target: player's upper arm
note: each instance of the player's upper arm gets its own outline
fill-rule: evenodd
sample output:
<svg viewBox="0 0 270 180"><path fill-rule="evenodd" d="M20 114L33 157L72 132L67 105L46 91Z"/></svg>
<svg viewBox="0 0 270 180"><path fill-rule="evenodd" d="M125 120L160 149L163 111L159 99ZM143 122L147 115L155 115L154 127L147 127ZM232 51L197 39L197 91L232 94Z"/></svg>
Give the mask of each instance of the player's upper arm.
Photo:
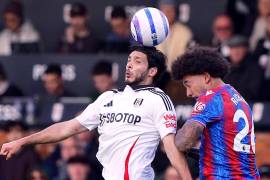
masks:
<svg viewBox="0 0 270 180"><path fill-rule="evenodd" d="M164 92L155 90L155 91L152 92L154 102L153 100L153 120L156 127L159 132L161 139L162 139L167 135L171 133L175 134L176 133L177 125L177 119L175 110L173 105L170 99Z"/></svg>
<svg viewBox="0 0 270 180"><path fill-rule="evenodd" d="M175 147L175 134L169 134L165 136L162 140L162 142L164 146L164 148L166 152Z"/></svg>
<svg viewBox="0 0 270 180"><path fill-rule="evenodd" d="M195 146L200 137L203 132L204 128L204 125L196 121L190 120L189 119L177 133L175 143L176 141L176 145L180 151L186 151L190 149Z"/></svg>
<svg viewBox="0 0 270 180"><path fill-rule="evenodd" d="M178 154L179 152L175 144L175 134L171 134L173 133L166 135L162 140L163 146L164 144L164 149L168 158L170 161L172 165L176 165L178 163L180 162L175 162L179 160L178 158L179 154Z"/></svg>
<svg viewBox="0 0 270 180"><path fill-rule="evenodd" d="M67 121L65 121L57 124L61 125L59 127L59 133L66 134L63 136L69 137L69 136L83 132L87 130L87 128L80 124L78 120L74 119Z"/></svg>

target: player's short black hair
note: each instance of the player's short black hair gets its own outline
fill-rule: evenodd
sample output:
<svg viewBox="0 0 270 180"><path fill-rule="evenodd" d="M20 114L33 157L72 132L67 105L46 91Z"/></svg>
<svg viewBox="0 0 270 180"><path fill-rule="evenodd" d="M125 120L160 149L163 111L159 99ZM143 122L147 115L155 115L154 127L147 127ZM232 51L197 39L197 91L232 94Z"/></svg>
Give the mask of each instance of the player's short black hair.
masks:
<svg viewBox="0 0 270 180"><path fill-rule="evenodd" d="M94 76L95 75L100 75L105 74L109 76L112 76L112 63L106 60L99 60L99 62L95 64L93 68L92 67L92 72L90 73Z"/></svg>
<svg viewBox="0 0 270 180"><path fill-rule="evenodd" d="M196 46L193 48L188 50L173 63L172 68L173 75L174 79L179 80L183 79L184 76L189 75L199 75L205 73L209 73L211 77L219 78L223 79L226 74L228 73L229 69L229 63L216 49L208 47Z"/></svg>
<svg viewBox="0 0 270 180"><path fill-rule="evenodd" d="M14 1L10 1L6 6L4 10L4 14L9 13L11 13L15 15L21 19L22 21L24 17L24 11L23 4L19 1L12 0Z"/></svg>
<svg viewBox="0 0 270 180"><path fill-rule="evenodd" d="M149 65L148 68L155 67L159 70L158 71L153 80L155 85L158 83L166 71L167 68L166 63L166 57L162 52L158 50L154 47L150 47L138 45L135 45L130 48L131 52L134 51L138 51L143 53L147 56L148 64Z"/></svg>
<svg viewBox="0 0 270 180"><path fill-rule="evenodd" d="M55 74L61 77L62 75L62 71L60 65L58 64L52 63L54 64L49 64L45 72L45 74Z"/></svg>
<svg viewBox="0 0 270 180"><path fill-rule="evenodd" d="M21 129L23 131L29 130L28 129L28 128L26 124L22 121L15 121L9 120L11 121L7 121L4 127L4 128L6 131L7 132L11 131L13 128L17 127Z"/></svg>
<svg viewBox="0 0 270 180"><path fill-rule="evenodd" d="M78 164L76 163L87 165L85 166L89 166L90 164L90 163L87 157L83 155L77 155L75 156L74 156L68 159L67 163L68 165L73 164Z"/></svg>
<svg viewBox="0 0 270 180"><path fill-rule="evenodd" d="M126 19L127 18L127 14L124 7L122 6L114 6L111 13L111 19L117 18L121 18Z"/></svg>
<svg viewBox="0 0 270 180"><path fill-rule="evenodd" d="M75 2L71 4L70 17L86 16L87 14L87 9L84 4L83 4L79 2Z"/></svg>

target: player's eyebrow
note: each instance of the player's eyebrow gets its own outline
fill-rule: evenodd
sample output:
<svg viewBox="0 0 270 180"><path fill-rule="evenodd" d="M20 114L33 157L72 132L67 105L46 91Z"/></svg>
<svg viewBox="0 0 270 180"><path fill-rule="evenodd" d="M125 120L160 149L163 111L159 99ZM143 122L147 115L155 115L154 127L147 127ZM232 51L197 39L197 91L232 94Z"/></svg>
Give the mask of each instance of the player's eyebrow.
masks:
<svg viewBox="0 0 270 180"><path fill-rule="evenodd" d="M141 57L139 56L134 55L133 58L134 60L141 59ZM128 56L128 60L131 60L131 56Z"/></svg>

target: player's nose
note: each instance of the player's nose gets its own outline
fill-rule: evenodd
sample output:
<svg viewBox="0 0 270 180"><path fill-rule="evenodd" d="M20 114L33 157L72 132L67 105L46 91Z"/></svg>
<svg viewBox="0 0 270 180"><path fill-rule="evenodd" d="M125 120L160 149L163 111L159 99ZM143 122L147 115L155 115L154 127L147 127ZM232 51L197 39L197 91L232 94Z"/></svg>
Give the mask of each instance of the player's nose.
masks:
<svg viewBox="0 0 270 180"><path fill-rule="evenodd" d="M126 69L131 69L132 67L132 61L128 61L126 67Z"/></svg>

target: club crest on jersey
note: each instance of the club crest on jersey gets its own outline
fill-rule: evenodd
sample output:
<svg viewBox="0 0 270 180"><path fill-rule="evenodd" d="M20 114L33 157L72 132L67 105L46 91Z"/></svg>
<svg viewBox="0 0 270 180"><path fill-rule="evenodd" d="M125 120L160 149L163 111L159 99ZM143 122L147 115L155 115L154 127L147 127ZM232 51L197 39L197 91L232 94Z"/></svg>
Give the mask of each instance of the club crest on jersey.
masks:
<svg viewBox="0 0 270 180"><path fill-rule="evenodd" d="M138 107L142 104L143 100L142 98L136 98L133 104L134 104L135 107Z"/></svg>
<svg viewBox="0 0 270 180"><path fill-rule="evenodd" d="M205 104L201 102L197 102L195 105L193 110L196 112L202 112L205 108Z"/></svg>

